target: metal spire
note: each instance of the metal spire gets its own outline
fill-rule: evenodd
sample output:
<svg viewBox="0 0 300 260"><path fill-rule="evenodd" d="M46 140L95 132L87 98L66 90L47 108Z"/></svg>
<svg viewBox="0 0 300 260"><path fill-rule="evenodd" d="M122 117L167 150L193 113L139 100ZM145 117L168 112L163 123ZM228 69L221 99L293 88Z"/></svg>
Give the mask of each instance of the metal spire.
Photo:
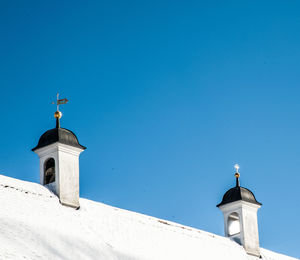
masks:
<svg viewBox="0 0 300 260"><path fill-rule="evenodd" d="M236 187L240 187L239 176L240 178L239 168L241 167L237 164L235 164L234 167L236 170L235 176L236 178Z"/></svg>

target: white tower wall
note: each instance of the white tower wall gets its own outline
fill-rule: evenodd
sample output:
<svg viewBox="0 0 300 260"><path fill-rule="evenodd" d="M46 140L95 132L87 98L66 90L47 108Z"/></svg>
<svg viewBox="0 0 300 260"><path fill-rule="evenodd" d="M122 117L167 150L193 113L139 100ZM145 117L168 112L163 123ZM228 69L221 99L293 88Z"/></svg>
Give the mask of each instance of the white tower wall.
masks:
<svg viewBox="0 0 300 260"><path fill-rule="evenodd" d="M79 156L83 149L82 149L57 142L50 145L35 150L35 153L37 153L40 159L40 183L44 186L44 167L45 163L49 158L53 158L55 162L55 182L45 185L51 190L59 197L61 204L72 207L77 208L79 207Z"/></svg>
<svg viewBox="0 0 300 260"><path fill-rule="evenodd" d="M235 241L241 244L245 249L247 253L256 256L260 256L259 238L258 227L257 215L257 211L260 207L260 205L255 204L240 200L234 202L219 206L219 207L223 214L224 220L225 236L230 238ZM238 220L240 231L239 233L232 235L230 234L229 217L232 213L237 213L239 220Z"/></svg>

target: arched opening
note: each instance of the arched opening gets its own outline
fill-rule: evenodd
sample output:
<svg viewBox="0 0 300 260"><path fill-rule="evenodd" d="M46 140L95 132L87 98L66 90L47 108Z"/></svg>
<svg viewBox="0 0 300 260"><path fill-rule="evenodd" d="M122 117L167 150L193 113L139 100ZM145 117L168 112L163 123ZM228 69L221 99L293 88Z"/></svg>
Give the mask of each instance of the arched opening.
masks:
<svg viewBox="0 0 300 260"><path fill-rule="evenodd" d="M55 160L53 158L49 158L44 164L44 185L46 185L55 182Z"/></svg>
<svg viewBox="0 0 300 260"><path fill-rule="evenodd" d="M228 237L236 235L240 233L240 221L238 213L234 212L230 214L228 218Z"/></svg>

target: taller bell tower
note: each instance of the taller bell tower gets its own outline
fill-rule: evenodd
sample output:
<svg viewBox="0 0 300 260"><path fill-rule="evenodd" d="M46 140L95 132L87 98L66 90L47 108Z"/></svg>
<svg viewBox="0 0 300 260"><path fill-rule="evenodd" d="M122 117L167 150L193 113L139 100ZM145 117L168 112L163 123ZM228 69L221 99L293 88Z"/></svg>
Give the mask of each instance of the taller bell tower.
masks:
<svg viewBox="0 0 300 260"><path fill-rule="evenodd" d="M80 144L75 134L70 130L60 127L60 118L62 117L62 113L58 110L53 114L56 119L56 127L45 132L40 138L37 146L31 150L39 156L40 166L40 183L45 186L58 196L61 204L69 207L79 208L79 156L86 148ZM66 99L57 100L57 109L61 103L62 104L67 103Z"/></svg>

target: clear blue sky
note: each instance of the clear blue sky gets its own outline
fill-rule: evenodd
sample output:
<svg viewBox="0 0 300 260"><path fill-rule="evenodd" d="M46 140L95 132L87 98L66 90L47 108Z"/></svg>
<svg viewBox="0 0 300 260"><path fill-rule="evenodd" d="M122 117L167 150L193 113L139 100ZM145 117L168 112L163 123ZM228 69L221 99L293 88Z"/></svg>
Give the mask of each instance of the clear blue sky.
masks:
<svg viewBox="0 0 300 260"><path fill-rule="evenodd" d="M300 2L295 0L287 1L177 1L4 1L0 3L0 75L2 123L0 131L1 139L0 169L2 174L30 181L39 182L38 157L30 149L34 147L43 132L55 126L53 101L57 91L70 100L63 108L62 126L75 132L81 144L89 147L80 158L81 196L119 207L174 221L218 234L223 235L223 216L216 207L225 191L235 184L233 164L238 162L241 167L241 185L252 190L263 206L259 211L260 246L299 258L300 171Z"/></svg>

